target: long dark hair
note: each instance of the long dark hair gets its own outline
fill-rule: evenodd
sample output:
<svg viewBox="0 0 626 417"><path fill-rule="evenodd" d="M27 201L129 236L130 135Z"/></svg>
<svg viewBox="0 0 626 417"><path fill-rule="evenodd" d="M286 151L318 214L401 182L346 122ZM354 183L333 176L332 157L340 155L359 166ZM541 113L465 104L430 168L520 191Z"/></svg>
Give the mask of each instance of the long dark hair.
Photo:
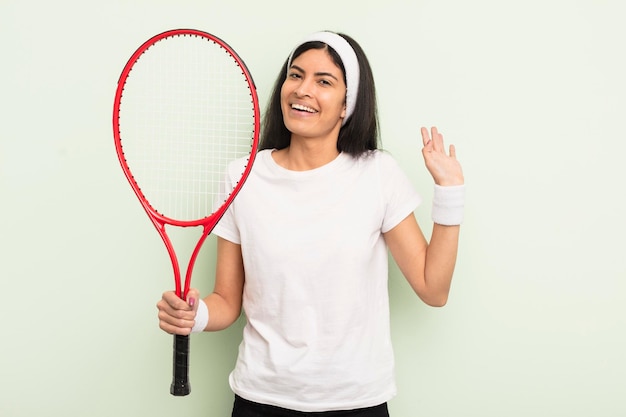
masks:
<svg viewBox="0 0 626 417"><path fill-rule="evenodd" d="M337 145L338 151L347 153L353 156L359 156L364 153L378 148L379 140L378 114L374 79L368 59L359 44L347 35L338 33L351 45L355 52L359 63L360 76L358 92L354 112L340 129ZM280 97L282 85L287 77L287 59L282 66L273 88L264 116L260 139L259 149L284 149L290 145L291 134L284 124ZM338 54L323 42L315 41L302 44L294 52L292 60L309 49L322 49L326 48L332 60L343 71L345 83L345 68Z"/></svg>

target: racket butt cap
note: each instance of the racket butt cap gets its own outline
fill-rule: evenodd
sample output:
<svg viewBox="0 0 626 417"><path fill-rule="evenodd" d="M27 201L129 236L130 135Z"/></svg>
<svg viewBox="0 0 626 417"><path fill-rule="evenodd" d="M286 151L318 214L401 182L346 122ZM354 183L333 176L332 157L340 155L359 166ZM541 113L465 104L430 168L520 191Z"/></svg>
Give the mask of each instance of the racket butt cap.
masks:
<svg viewBox="0 0 626 417"><path fill-rule="evenodd" d="M175 380L177 379L173 380L170 389L170 394L174 396L184 396L189 395L191 391L191 387L188 381L180 380Z"/></svg>

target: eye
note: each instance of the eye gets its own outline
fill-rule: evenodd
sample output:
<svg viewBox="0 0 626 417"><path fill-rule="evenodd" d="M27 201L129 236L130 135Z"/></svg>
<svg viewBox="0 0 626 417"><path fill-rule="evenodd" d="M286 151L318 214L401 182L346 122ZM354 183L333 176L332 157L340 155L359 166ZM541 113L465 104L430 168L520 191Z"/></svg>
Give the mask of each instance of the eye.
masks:
<svg viewBox="0 0 626 417"><path fill-rule="evenodd" d="M302 77L301 74L300 74L296 72L291 72L288 74L288 78L298 79Z"/></svg>

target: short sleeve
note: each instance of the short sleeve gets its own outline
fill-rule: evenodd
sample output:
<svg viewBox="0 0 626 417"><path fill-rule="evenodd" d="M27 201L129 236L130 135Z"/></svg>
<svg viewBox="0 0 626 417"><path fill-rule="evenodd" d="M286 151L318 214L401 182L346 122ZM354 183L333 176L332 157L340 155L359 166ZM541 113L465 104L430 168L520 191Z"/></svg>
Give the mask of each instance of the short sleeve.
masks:
<svg viewBox="0 0 626 417"><path fill-rule="evenodd" d="M385 152L378 152L378 164L381 188L381 192L385 212L381 229L384 234L396 226L410 214L415 211L422 201L421 196L417 193L408 177L400 167L395 159L389 154Z"/></svg>
<svg viewBox="0 0 626 417"><path fill-rule="evenodd" d="M235 244L241 244L241 239L236 220L236 203L237 199L235 198L213 230L212 233ZM244 158L230 163L222 181L217 197L218 201L224 201L227 197L229 190L232 190L240 178L242 170L248 160Z"/></svg>

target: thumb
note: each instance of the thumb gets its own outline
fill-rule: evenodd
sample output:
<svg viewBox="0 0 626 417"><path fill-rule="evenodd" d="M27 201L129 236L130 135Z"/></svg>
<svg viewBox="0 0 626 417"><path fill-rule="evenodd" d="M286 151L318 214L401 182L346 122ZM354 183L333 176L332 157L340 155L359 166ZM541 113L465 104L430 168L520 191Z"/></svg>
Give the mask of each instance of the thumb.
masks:
<svg viewBox="0 0 626 417"><path fill-rule="evenodd" d="M188 292L186 302L187 300L188 305L191 307L194 312L197 311L198 305L198 300L200 299L200 295L198 290L194 288L190 288Z"/></svg>

